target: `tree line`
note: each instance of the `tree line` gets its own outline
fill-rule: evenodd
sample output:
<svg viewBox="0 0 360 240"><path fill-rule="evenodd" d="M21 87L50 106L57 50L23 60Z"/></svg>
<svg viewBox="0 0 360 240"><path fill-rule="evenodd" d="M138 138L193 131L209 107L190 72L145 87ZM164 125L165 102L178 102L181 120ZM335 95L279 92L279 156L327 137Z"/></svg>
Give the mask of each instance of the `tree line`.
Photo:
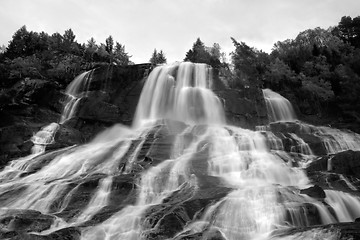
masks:
<svg viewBox="0 0 360 240"><path fill-rule="evenodd" d="M44 32L40 32L28 31L25 25L15 32L8 46L1 48L0 57L0 71L1 87L9 87L17 81L26 77L33 78L43 78L53 80L62 84L66 84L82 71L90 69L103 64L107 64L126 65L133 64L130 59L132 57L126 51L124 45L114 40L111 35L105 39L105 43L97 43L94 38L90 38L86 43L81 44L76 41L76 37L74 33L71 29L66 30L64 34L56 33L50 35Z"/></svg>
<svg viewBox="0 0 360 240"><path fill-rule="evenodd" d="M289 39L275 43L271 53L264 52L248 45L244 42L231 38L234 45L234 49L228 62L219 44L215 43L210 47L206 46L198 37L190 50L185 53L184 61L210 64L217 72L226 77L229 87L241 89L249 87L270 88L281 93L294 101L301 111L306 114L322 114L326 108L335 108L351 114L355 112L360 119L360 17L352 18L348 16L343 16L338 25L325 29L319 28L309 29L299 33L295 39ZM81 72L102 64L131 65L131 55L125 51L125 45L116 41L110 36L102 43L97 43L93 37L84 44L77 43L75 35L71 29L66 30L63 34L55 33L51 35L29 31L24 26L15 32L8 46L0 48L0 71L1 87L7 87L26 77L35 78L43 78L57 81L61 84L65 85ZM167 63L165 53L161 50L154 49L149 61L152 65Z"/></svg>

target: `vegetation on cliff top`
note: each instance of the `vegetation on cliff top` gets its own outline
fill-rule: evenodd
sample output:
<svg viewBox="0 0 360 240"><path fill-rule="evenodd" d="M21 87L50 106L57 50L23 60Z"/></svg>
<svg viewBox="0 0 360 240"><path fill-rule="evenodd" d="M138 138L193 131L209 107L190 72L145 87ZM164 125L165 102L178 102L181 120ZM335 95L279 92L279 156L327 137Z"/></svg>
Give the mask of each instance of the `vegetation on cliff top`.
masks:
<svg viewBox="0 0 360 240"><path fill-rule="evenodd" d="M296 38L275 43L272 52L269 54L249 46L244 42L239 42L232 38L235 49L231 54L231 62L227 62L219 44L215 43L212 47L208 47L198 38L189 51L185 53L184 61L189 61L208 64L226 76L229 86L233 88L258 87L263 88L267 87L279 92L287 97L296 105L299 112L304 114L321 116L335 109L339 112L339 116L347 116L355 120L360 120L360 18L342 17L338 25L325 30L320 28L310 29L300 32ZM110 36L102 43L97 44L93 37L84 44L78 43L72 30L68 29L63 34L55 33L51 35L43 32L39 33L27 30L25 25L15 32L8 46L0 50L0 88L10 88L14 83L27 77L54 80L64 87L80 72L105 64L128 65L132 63L124 45L116 41ZM165 53L155 49L149 61L152 65L166 63Z"/></svg>
<svg viewBox="0 0 360 240"><path fill-rule="evenodd" d="M320 28L310 29L300 32L296 38L275 43L272 52L268 54L250 47L243 42L238 42L234 39L235 50L232 54L232 61L234 72L234 80L231 86L240 88L248 86L256 86L264 88L270 88L289 98L303 115L315 115L319 118L332 114L340 121L345 120L349 122L353 121L360 122L360 18L342 17L338 25L325 30Z"/></svg>

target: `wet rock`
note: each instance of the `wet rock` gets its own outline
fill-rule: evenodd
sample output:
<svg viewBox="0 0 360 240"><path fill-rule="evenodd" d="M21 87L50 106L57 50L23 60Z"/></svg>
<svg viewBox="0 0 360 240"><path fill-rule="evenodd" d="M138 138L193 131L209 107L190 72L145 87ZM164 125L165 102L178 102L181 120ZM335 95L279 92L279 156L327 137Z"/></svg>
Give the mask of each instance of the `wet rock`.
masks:
<svg viewBox="0 0 360 240"><path fill-rule="evenodd" d="M350 240L355 240L360 239L360 222L350 222L348 223L341 223L319 226L303 227L291 228L283 230L277 230L272 233L272 239L283 239L287 237L298 239L313 239L315 235L317 239L327 239Z"/></svg>
<svg viewBox="0 0 360 240"><path fill-rule="evenodd" d="M226 239L221 232L217 229L216 229L210 228L212 229L205 229L204 231L196 233L184 233L179 236L176 237L175 240L199 240L197 239L206 240L226 240Z"/></svg>
<svg viewBox="0 0 360 240"><path fill-rule="evenodd" d="M31 148L28 141L32 136L43 127L52 122L58 122L60 119L60 115L63 110L63 104L66 98L64 92L56 82L40 79L26 79L20 81L10 88L0 92L0 168L13 158L28 155ZM89 141L99 132L113 124L118 122L130 125L133 117L140 94L142 89L144 77L146 77L150 68L150 64L126 66L102 66L94 70L94 82L90 84L90 91L88 95L88 100L84 99L84 108L79 110L81 118L75 118L72 124L67 125L82 132L85 141ZM54 148L79 142L78 133L66 131L62 134L58 135L60 144L54 146ZM71 137L67 141L65 137Z"/></svg>
<svg viewBox="0 0 360 240"><path fill-rule="evenodd" d="M121 122L121 113L119 108L115 105L101 101L97 99L85 98L86 99L82 99L79 108L77 115L80 119L97 121L109 123L114 123Z"/></svg>
<svg viewBox="0 0 360 240"><path fill-rule="evenodd" d="M87 142L94 138L97 134L110 127L112 124L107 123L94 120L87 120L81 119L77 117L75 117L65 121L62 125L66 128L75 129L81 133L81 137L82 141Z"/></svg>
<svg viewBox="0 0 360 240"><path fill-rule="evenodd" d="M82 211L88 204L92 197L95 192L101 178L105 176L98 174L100 175L93 175L84 177L84 179L79 179L67 185L67 190L61 193L51 207L51 212L57 212L61 210L62 211L56 214L56 215L62 218L66 221L74 217ZM63 205L65 199L69 193L71 193L67 200L67 203L65 207Z"/></svg>
<svg viewBox="0 0 360 240"><path fill-rule="evenodd" d="M354 192L353 186L354 187L359 190L360 186L360 183L356 177L350 176L324 171L310 171L312 172L308 172L308 176L312 183L316 184L320 186L324 189L332 188L333 189L339 190L345 192ZM352 187L348 185L352 183Z"/></svg>
<svg viewBox="0 0 360 240"><path fill-rule="evenodd" d="M219 230L215 229L211 229L205 233L203 237L203 239L210 240L226 240L226 238Z"/></svg>
<svg viewBox="0 0 360 240"><path fill-rule="evenodd" d="M67 125L64 125L60 124L58 129L55 134L54 139L54 143L51 144L47 146L47 150L59 149L59 148L71 146L80 144L85 142L85 139L82 133L78 130Z"/></svg>
<svg viewBox="0 0 360 240"><path fill-rule="evenodd" d="M28 161L29 165L27 165L25 173L24 171L21 176L26 176L34 173L38 171L48 164L57 157L64 153L69 153L69 151L72 151L76 149L75 147L71 148L63 148L58 150L52 151L47 152L38 156L32 158L31 161Z"/></svg>
<svg viewBox="0 0 360 240"><path fill-rule="evenodd" d="M313 198L322 199L323 199L327 196L326 195L324 191L320 186L316 185L313 186L305 189L301 189L300 192L301 194L305 194Z"/></svg>
<svg viewBox="0 0 360 240"><path fill-rule="evenodd" d="M348 150L331 155L322 157L315 161L310 164L307 168L307 172L318 171L329 171L334 173L343 174L351 176L360 177L360 151L356 151Z"/></svg>
<svg viewBox="0 0 360 240"><path fill-rule="evenodd" d="M264 100L260 89L249 88L249 89L238 90L232 89L227 89L215 92L222 101L223 103L227 121L231 124L245 128L255 129L255 126L268 124L266 105Z"/></svg>
<svg viewBox="0 0 360 240"><path fill-rule="evenodd" d="M93 216L91 220L81 226L90 226L101 223L101 222L105 221L109 218L114 214L129 205L133 205L136 203L137 195L136 188L136 184L135 184L137 176L133 174L126 174L114 176L113 181L111 188L111 193L109 197L107 206L103 208L100 212Z"/></svg>
<svg viewBox="0 0 360 240"><path fill-rule="evenodd" d="M81 231L79 228L73 227L68 227L70 228L66 228L58 230L47 235L42 236L31 234L29 234L30 240L77 240L81 239Z"/></svg>
<svg viewBox="0 0 360 240"><path fill-rule="evenodd" d="M198 189L190 183L186 183L177 191L164 200L162 204L155 205L147 209L144 217L143 224L144 234L150 239L163 239L173 237L178 232L183 229L186 224L200 216L202 211L208 206L220 200L228 194L231 190L231 189L217 185L216 180L213 185L207 185L208 187L203 186ZM183 239L193 239L191 238L180 238ZM213 240L217 238L209 238Z"/></svg>
<svg viewBox="0 0 360 240"><path fill-rule="evenodd" d="M81 235L81 231L77 228L73 227L68 227L70 228L66 228L58 230L46 235L39 235L31 233L20 232L16 232L8 233L2 236L0 234L0 237L3 237L9 240L25 240L23 239L30 240L79 240Z"/></svg>
<svg viewBox="0 0 360 240"><path fill-rule="evenodd" d="M23 233L32 232L40 232L50 228L55 218L53 216L45 215L37 211L31 210L6 209L5 209L0 209L0 238L7 238L14 239L11 237L17 237Z"/></svg>

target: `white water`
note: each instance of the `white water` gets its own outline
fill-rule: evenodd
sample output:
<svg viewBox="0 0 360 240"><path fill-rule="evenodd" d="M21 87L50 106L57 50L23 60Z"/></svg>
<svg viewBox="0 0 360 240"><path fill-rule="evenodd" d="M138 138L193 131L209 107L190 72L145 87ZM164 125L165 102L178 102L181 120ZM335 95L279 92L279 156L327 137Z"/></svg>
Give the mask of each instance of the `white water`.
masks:
<svg viewBox="0 0 360 240"><path fill-rule="evenodd" d="M351 222L355 220L356 218L360 216L360 201L359 197L355 197L348 193L330 190L325 190L326 196L327 196L325 200L334 210L339 221L342 222Z"/></svg>
<svg viewBox="0 0 360 240"><path fill-rule="evenodd" d="M360 135L353 132L347 131L341 131L341 130L328 127L319 127L317 132L316 134L322 138L323 143L327 149L327 153L331 154L336 153L347 150L352 150L359 151L360 149Z"/></svg>
<svg viewBox="0 0 360 240"><path fill-rule="evenodd" d="M285 98L279 94L269 89L264 89L263 92L264 97L269 115L270 121L274 122L281 121L292 121L297 120L296 115L290 102Z"/></svg>
<svg viewBox="0 0 360 240"><path fill-rule="evenodd" d="M59 128L61 124L75 116L78 105L82 97L86 96L90 84L93 71L89 71L83 73L79 75L70 83L65 92L67 96L64 104L64 108L60 118L59 125L58 123L51 123L44 127L33 136L31 140L34 144L31 151L34 157L43 153L44 153L47 145L54 143L54 137Z"/></svg>
<svg viewBox="0 0 360 240"><path fill-rule="evenodd" d="M69 85L66 89L65 94L67 95L67 99L65 100L64 109L60 119L60 123L64 123L66 120L71 119L75 115L79 102L82 97L87 96L87 95L92 78L93 72L93 70L91 70L83 73L77 76Z"/></svg>
<svg viewBox="0 0 360 240"><path fill-rule="evenodd" d="M289 134L296 143L292 148L290 151L293 152L297 152L301 153L305 155L313 155L313 153L308 144L302 139L295 134L293 133L289 133Z"/></svg>
<svg viewBox="0 0 360 240"><path fill-rule="evenodd" d="M322 126L318 127L298 121L291 103L285 98L279 94L269 89L264 89L263 94L266 104L270 123L278 122L275 124L288 124L285 122L290 122L299 125L299 132L302 134L312 134L320 138L326 150L327 154L332 154L347 150L351 150L360 151L360 135L350 131L344 131L337 129ZM290 151L312 156L313 152L307 143L295 133L289 133L290 136L293 143ZM274 149L281 150L281 146L274 137L271 138L270 144L277 144ZM259 126L256 128L260 131L266 132L270 131L269 125L267 126ZM268 133L266 134L270 135L273 133Z"/></svg>
<svg viewBox="0 0 360 240"><path fill-rule="evenodd" d="M54 142L54 136L57 131L59 128L59 124L55 123L52 123L44 127L34 135L31 139L31 140L34 144L34 145L31 150L32 154L40 154L44 152L45 152L46 145L50 144Z"/></svg>
<svg viewBox="0 0 360 240"><path fill-rule="evenodd" d="M70 183L78 181L89 176L100 176L98 185L88 202L79 213L67 222L59 219L50 231L71 226L78 226L91 219L108 205L114 177L119 174L119 163L123 158L127 158L124 174L130 174L140 152L145 144L147 137L155 125L166 124L162 119L166 118L187 123L180 132L171 132L176 135L169 159L161 159L160 163L143 171L137 179L137 197L134 204L126 206L98 225L82 228L81 239L140 239L144 237L143 220L147 210L161 203L175 192L184 190L183 198L191 198L201 188L198 175L194 174L192 167L194 163L204 161L201 174L220 180L225 187L230 189L227 195L207 206L198 219L193 219L177 236L216 229L228 240L249 239L269 239L274 230L290 227L308 226L310 224L304 205L309 204L315 207L320 218L319 224L338 222L325 204L305 195L299 194L299 190L311 186L307 177L302 169L293 167L283 160L291 158L284 150L284 146L279 138L270 132L268 127L261 128L262 131L253 131L226 125L221 102L210 89L211 83L211 70L204 64L183 63L175 65L158 67L152 71L144 86L136 113L133 129L118 125L103 132L88 144L70 149L54 158L40 170L30 175L23 177L8 168L0 173L0 196L16 189L25 189L3 203L2 208L34 209L46 213L52 213L52 206L62 194L64 199L56 211L60 212L68 206L78 187L68 191ZM359 209L360 200L350 195L327 190L326 202L333 207L339 221L360 216L353 206ZM312 154L303 140L295 135L291 135L302 154ZM330 239L335 235L314 231L319 235ZM32 166L25 163L27 159L21 159L22 166ZM347 139L337 137L339 142ZM283 110L285 116L292 115ZM130 152L135 141L137 145ZM341 207L335 204L343 201ZM8 181L10 175L12 180Z"/></svg>
<svg viewBox="0 0 360 240"><path fill-rule="evenodd" d="M184 122L188 124L225 124L224 112L220 100L208 87L211 85L210 70L208 66L204 64L194 64L189 62L178 65L163 66L155 68L150 74L144 86L135 115L134 124L135 127L141 126L145 122L166 118Z"/></svg>

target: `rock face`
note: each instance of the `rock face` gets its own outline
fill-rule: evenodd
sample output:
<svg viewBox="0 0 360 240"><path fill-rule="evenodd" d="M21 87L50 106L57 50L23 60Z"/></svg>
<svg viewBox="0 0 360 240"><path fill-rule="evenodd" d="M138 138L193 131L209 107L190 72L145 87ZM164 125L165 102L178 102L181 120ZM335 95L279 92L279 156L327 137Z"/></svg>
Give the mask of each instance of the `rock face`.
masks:
<svg viewBox="0 0 360 240"><path fill-rule="evenodd" d="M128 67L104 66L93 70L87 89L79 98L75 115L61 123L44 153L14 160L0 172L0 239L104 239L109 236L115 239L201 239L205 240L252 239L262 234L270 234L269 238L275 239L290 236L311 239L313 231L326 239L326 235L347 238L358 235L358 223L327 224L354 219L360 216L359 183L359 152L344 149L337 139L343 136L357 138L351 133L341 134L337 131L317 127L297 121L268 123L266 107L261 90L248 88L240 90L229 89L219 83L213 84L214 91L223 102L228 123L241 127L205 124L192 125L176 120L163 119L134 128L127 128L131 123L149 65L126 66ZM14 95L5 94L1 97L4 116L1 120L1 150L5 160L30 152L33 143L28 140L40 128L52 122L58 122L62 110L58 106L66 96L60 89L44 80L28 80L13 89ZM49 96L46 89L50 86L56 89ZM333 203L346 202L341 210ZM263 125L259 131L249 131L259 125ZM301 168L306 166L309 179ZM41 101L42 94L46 102Z"/></svg>
<svg viewBox="0 0 360 240"><path fill-rule="evenodd" d="M119 123L131 125L142 88L147 76L151 70L151 64L141 64L128 66L102 66L93 70L90 82L86 96L81 98L74 117L63 123L56 137L56 142L48 148L54 149L88 141L101 131L114 124ZM33 143L29 139L43 127L53 122L58 122L63 109L66 96L63 90L54 82L36 79L26 79L15 84L12 88L2 92L0 96L1 115L0 124L0 166L11 159L30 154ZM266 106L260 89L249 89L237 90L226 88L216 76L213 86L215 92L223 102L227 120L229 124L246 128L253 129L258 125L263 125L267 123Z"/></svg>
<svg viewBox="0 0 360 240"><path fill-rule="evenodd" d="M331 155L323 157L309 165L306 169L310 172L317 171L328 171L333 173L342 174L359 178L360 176L360 151L355 151L349 150L347 151L341 152Z"/></svg>
<svg viewBox="0 0 360 240"><path fill-rule="evenodd" d="M90 93L86 98L81 99L80 106L76 117L60 126L60 129L55 137L55 143L48 146L49 150L86 142L92 138L95 134L116 123L131 124L137 102L141 92L143 82L150 68L149 64L148 64L121 67L115 66L103 66L94 70L92 82L89 89ZM11 159L23 156L29 155L33 144L30 140L33 135L43 127L53 122L58 122L63 109L63 104L66 97L64 90L59 87L56 83L47 80L33 79L26 79L15 84L12 88L2 91L0 95L0 166L2 166Z"/></svg>
<svg viewBox="0 0 360 240"><path fill-rule="evenodd" d="M131 125L143 84L151 68L151 64L139 64L141 65L119 66L104 66L94 69L91 73L87 91L85 96L81 98L76 109L75 117L65 122L64 124L82 132L86 142L99 132L116 123L121 123L127 125Z"/></svg>
<svg viewBox="0 0 360 240"><path fill-rule="evenodd" d="M32 146L30 139L40 128L52 122L58 121L62 108L61 102L63 95L56 84L48 81L35 79L33 80L26 79L14 85L11 89L7 89L1 92L0 113L1 117L0 118L0 166L12 158L28 155Z"/></svg>
<svg viewBox="0 0 360 240"><path fill-rule="evenodd" d="M242 127L242 128L255 129L255 126L268 124L268 119L265 101L260 89L246 88L241 90L230 89L226 89L220 90L215 89L215 93L220 97L223 102L226 118L229 124Z"/></svg>
<svg viewBox="0 0 360 240"><path fill-rule="evenodd" d="M308 188L300 190L301 195L302 194L305 194L309 196L315 198L323 200L326 196L325 192L324 191L320 186L316 185L313 186Z"/></svg>

